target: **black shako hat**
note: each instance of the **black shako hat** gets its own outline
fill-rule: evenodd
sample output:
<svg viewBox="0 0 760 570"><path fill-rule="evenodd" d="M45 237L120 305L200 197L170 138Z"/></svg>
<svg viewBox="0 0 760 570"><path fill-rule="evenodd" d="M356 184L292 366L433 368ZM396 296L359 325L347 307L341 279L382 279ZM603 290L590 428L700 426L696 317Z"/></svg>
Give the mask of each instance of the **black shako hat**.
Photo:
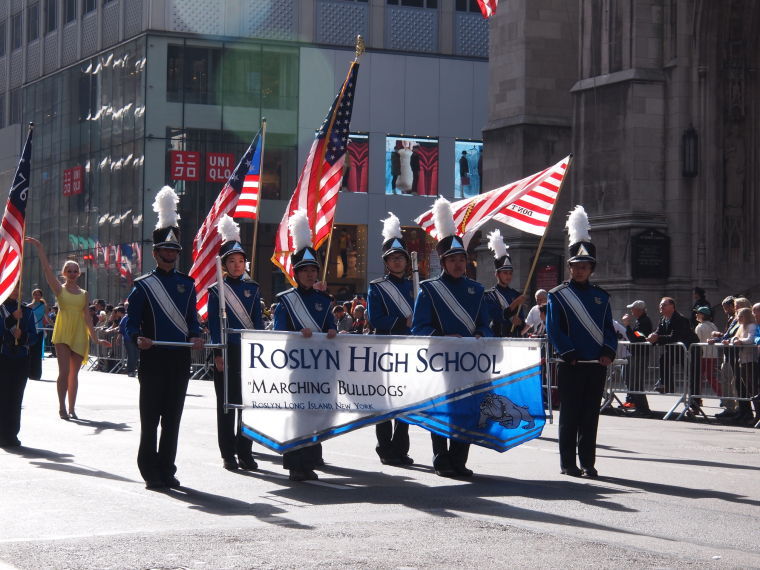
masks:
<svg viewBox="0 0 760 570"><path fill-rule="evenodd" d="M312 246L312 239L311 230L307 214L305 210L300 209L292 213L288 220L288 227L292 240L293 252L291 256L291 264L294 271L309 266L314 266L319 269L321 266L317 252Z"/></svg>
<svg viewBox="0 0 760 570"><path fill-rule="evenodd" d="M157 194L153 204L153 210L158 214L158 221L153 232L153 249L165 248L179 251L183 250L180 244L180 230L178 224L179 216L176 210L179 198L171 187L165 185Z"/></svg>
<svg viewBox="0 0 760 570"><path fill-rule="evenodd" d="M594 267L596 263L596 249L590 238L589 232L590 226L587 214L582 206L578 205L571 211L566 224L569 240L569 254L568 263L584 262L590 262Z"/></svg>

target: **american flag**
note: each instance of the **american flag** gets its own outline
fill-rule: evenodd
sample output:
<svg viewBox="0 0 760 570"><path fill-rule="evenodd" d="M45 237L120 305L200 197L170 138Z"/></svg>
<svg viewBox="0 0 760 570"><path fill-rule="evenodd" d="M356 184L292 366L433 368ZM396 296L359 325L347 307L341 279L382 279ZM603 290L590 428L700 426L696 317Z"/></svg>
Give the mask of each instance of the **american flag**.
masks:
<svg viewBox="0 0 760 570"><path fill-rule="evenodd" d="M317 133L308 155L296 187L283 216L275 238L275 250L271 261L280 268L293 285L295 284L290 258L293 249L292 240L288 230L288 220L295 211L301 209L306 210L313 236L313 248L317 250L330 235L342 178L359 63L354 61L343 84Z"/></svg>
<svg viewBox="0 0 760 570"><path fill-rule="evenodd" d="M29 188L31 148L33 129L30 127L9 195L5 210L0 227L0 304L4 301L14 289L20 276L21 260L23 253L25 214Z"/></svg>
<svg viewBox="0 0 760 570"><path fill-rule="evenodd" d="M452 206L455 222L466 247L474 233L488 221L495 220L532 234L542 236L546 230L571 158L571 154L554 165L518 181L474 197L454 202ZM438 238L433 221L432 208L414 220L434 238Z"/></svg>
<svg viewBox="0 0 760 570"><path fill-rule="evenodd" d="M219 220L223 214L229 214L234 211L244 190L245 181L254 166L258 173L262 141L261 133L258 133L237 165L235 169L213 204L209 213L194 238L192 256L194 261L189 274L195 281L195 286L197 298L197 310L202 317L206 315L208 302L208 287L215 282L216 278L215 260L221 244L221 237L217 228Z"/></svg>
<svg viewBox="0 0 760 570"><path fill-rule="evenodd" d="M255 148L248 170L244 177L242 187L233 218L243 218L256 219L258 215L258 208L260 191L261 165L261 157L263 150L263 133L260 137L261 141Z"/></svg>
<svg viewBox="0 0 760 570"><path fill-rule="evenodd" d="M498 4L498 0L478 0L479 7L483 15L486 19L492 16L495 12Z"/></svg>
<svg viewBox="0 0 760 570"><path fill-rule="evenodd" d="M130 258L131 256L131 249L129 245L125 244L116 246L116 262L120 278L126 282L130 287L132 284L132 266Z"/></svg>

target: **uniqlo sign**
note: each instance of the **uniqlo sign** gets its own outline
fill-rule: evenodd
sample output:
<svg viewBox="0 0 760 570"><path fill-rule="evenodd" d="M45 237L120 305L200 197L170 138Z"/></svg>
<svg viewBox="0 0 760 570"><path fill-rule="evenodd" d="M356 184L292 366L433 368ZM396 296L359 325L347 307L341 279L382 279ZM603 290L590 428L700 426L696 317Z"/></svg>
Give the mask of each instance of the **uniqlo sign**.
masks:
<svg viewBox="0 0 760 570"><path fill-rule="evenodd" d="M232 173L235 165L234 163L235 155L223 153L207 153L206 158L206 182L226 182Z"/></svg>
<svg viewBox="0 0 760 570"><path fill-rule="evenodd" d="M64 169L63 174L63 195L68 196L80 194L83 192L84 178L84 168L81 166L77 166L69 169Z"/></svg>
<svg viewBox="0 0 760 570"><path fill-rule="evenodd" d="M200 165L201 155L199 152L187 151L170 151L171 159L171 179L177 181L181 180L188 181L196 181L200 180Z"/></svg>

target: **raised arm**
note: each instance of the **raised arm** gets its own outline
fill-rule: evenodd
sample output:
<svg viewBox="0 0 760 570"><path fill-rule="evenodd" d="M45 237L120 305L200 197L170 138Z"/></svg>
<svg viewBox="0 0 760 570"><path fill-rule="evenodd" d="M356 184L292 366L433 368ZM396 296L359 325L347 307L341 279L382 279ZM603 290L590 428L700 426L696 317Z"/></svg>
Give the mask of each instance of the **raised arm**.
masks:
<svg viewBox="0 0 760 570"><path fill-rule="evenodd" d="M44 247L38 239L28 236L26 236L24 240L34 245L37 250L41 266L47 282L49 286L56 296L57 296L61 293L62 285L54 273L47 258Z"/></svg>

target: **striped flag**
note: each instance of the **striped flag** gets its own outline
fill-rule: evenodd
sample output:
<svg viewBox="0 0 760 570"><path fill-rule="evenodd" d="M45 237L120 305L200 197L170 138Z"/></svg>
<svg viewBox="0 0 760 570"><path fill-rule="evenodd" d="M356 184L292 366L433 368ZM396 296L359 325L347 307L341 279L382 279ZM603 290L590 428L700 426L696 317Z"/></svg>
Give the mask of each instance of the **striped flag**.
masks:
<svg viewBox="0 0 760 570"><path fill-rule="evenodd" d="M256 219L258 215L258 209L260 190L260 181L261 175L260 171L263 140L262 134L260 143L256 146L247 172L244 177L242 187L233 218L243 218Z"/></svg>
<svg viewBox="0 0 760 570"><path fill-rule="evenodd" d="M14 289L20 277L21 263L23 252L25 213L29 189L31 150L33 129L31 125L28 134L9 194L5 210L0 227L0 304L4 301Z"/></svg>
<svg viewBox="0 0 760 570"><path fill-rule="evenodd" d="M569 156L549 168L518 181L477 196L452 203L455 222L466 248L473 234L488 221L495 220L532 234L540 236L545 232L571 157ZM437 239L431 208L414 220L435 239Z"/></svg>
<svg viewBox="0 0 760 570"><path fill-rule="evenodd" d="M496 9L498 4L498 0L478 0L479 6L484 18L488 18L495 14Z"/></svg>
<svg viewBox="0 0 760 570"><path fill-rule="evenodd" d="M197 298L197 309L202 318L206 315L208 302L208 287L216 281L215 259L218 253L221 243L221 237L217 228L218 222L222 215L234 212L243 193L245 181L254 166L258 177L262 140L260 131L254 139L243 156L212 206L210 211L194 238L192 256L194 262L188 274L195 280L195 286Z"/></svg>
<svg viewBox="0 0 760 570"><path fill-rule="evenodd" d="M295 286L294 275L290 260L293 247L292 239L288 230L288 220L295 211L301 209L306 210L313 237L313 249L318 249L331 233L338 195L341 184L359 64L354 60L343 84L317 133L296 186L275 237L275 250L271 261L280 268L291 283Z"/></svg>

